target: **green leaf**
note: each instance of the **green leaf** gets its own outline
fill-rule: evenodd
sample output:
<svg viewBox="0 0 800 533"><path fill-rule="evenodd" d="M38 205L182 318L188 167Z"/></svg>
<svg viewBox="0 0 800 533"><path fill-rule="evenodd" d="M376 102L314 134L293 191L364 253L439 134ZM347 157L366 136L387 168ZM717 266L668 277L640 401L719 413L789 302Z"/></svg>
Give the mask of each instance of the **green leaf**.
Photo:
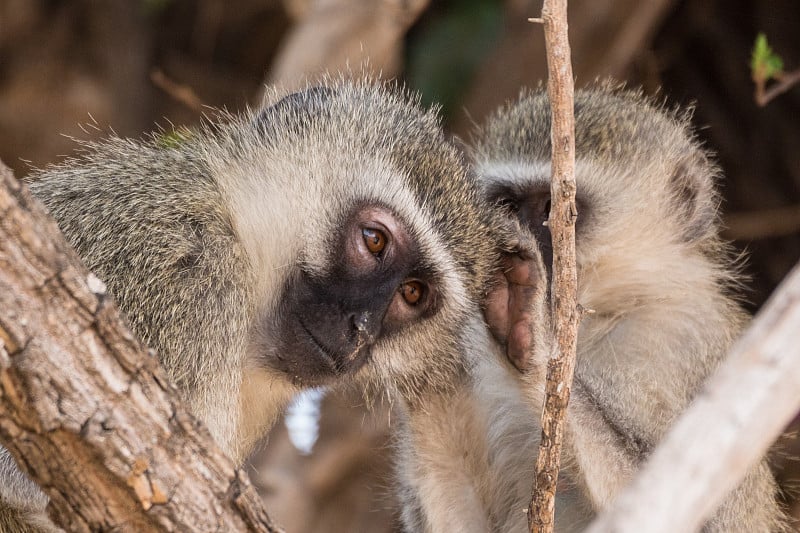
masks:
<svg viewBox="0 0 800 533"><path fill-rule="evenodd" d="M141 0L141 4L144 12L146 15L151 16L157 15L163 12L168 7L172 0Z"/></svg>
<svg viewBox="0 0 800 533"><path fill-rule="evenodd" d="M774 53L769 45L765 34L760 32L757 36L753 48L751 60L751 71L754 79L763 81L767 81L783 73L783 61L781 57Z"/></svg>

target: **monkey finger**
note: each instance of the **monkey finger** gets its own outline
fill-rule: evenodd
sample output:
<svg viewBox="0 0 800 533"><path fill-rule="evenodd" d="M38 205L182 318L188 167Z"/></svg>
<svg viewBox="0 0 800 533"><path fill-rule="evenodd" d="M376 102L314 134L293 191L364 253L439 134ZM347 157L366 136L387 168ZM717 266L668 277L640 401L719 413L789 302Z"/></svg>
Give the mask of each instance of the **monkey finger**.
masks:
<svg viewBox="0 0 800 533"><path fill-rule="evenodd" d="M510 326L509 317L509 285L505 279L500 275L498 281L486 296L483 307L484 317L492 334L499 343L505 344Z"/></svg>
<svg viewBox="0 0 800 533"><path fill-rule="evenodd" d="M518 255L510 255L505 258L503 262L505 276L510 283L527 286L535 286L543 282L542 271L539 267L540 262L535 258L525 258Z"/></svg>
<svg viewBox="0 0 800 533"><path fill-rule="evenodd" d="M523 314L528 316L536 303L536 297L542 293L537 287L533 287L521 285L509 284L508 291L508 311L509 316L508 321L512 324L523 318Z"/></svg>
<svg viewBox="0 0 800 533"><path fill-rule="evenodd" d="M507 344L507 356L510 362L521 372L526 373L532 366L531 360L532 348L532 335L529 318L524 318L514 323L509 332Z"/></svg>

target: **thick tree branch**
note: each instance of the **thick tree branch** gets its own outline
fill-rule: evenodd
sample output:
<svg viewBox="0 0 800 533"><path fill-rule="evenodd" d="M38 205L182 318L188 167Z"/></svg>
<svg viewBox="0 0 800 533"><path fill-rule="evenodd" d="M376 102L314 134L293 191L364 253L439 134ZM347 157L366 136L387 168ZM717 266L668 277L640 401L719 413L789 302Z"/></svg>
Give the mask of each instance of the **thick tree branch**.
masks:
<svg viewBox="0 0 800 533"><path fill-rule="evenodd" d="M617 499L612 508L594 522L588 531L592 533L627 532L646 533L684 531L695 531L763 455L800 408L800 349L797 334L800 329L800 263L779 287L732 350L727 361L670 431L632 483Z"/></svg>
<svg viewBox="0 0 800 533"><path fill-rule="evenodd" d="M548 68L548 92L552 112L551 133L552 155L551 184L551 207L549 222L553 248L553 275L552 288L554 325L558 348L557 353L548 361L544 408L541 420L542 432L529 515L530 532L553 532L555 496L567 409L575 366L578 329L580 314L577 304L577 280L575 250L575 222L577 215L575 196L574 86L568 37L567 0L545 0L541 18L544 26Z"/></svg>
<svg viewBox="0 0 800 533"><path fill-rule="evenodd" d="M279 531L267 515L251 483L214 444L208 432L186 410L159 365L126 328L100 280L88 272L65 241L57 227L23 185L0 162L0 439L24 470L50 497L49 512L54 521L69 531Z"/></svg>

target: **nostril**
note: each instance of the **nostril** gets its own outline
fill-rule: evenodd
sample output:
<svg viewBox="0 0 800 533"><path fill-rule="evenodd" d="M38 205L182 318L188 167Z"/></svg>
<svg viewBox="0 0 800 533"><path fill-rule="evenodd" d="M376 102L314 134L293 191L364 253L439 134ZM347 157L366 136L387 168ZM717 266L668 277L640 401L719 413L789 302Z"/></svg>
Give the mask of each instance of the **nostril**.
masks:
<svg viewBox="0 0 800 533"><path fill-rule="evenodd" d="M365 333L368 329L369 317L370 313L367 311L362 312L354 314L351 318L352 323L353 327L357 332L361 333Z"/></svg>
<svg viewBox="0 0 800 533"><path fill-rule="evenodd" d="M350 341L355 343L359 346L366 344L370 344L374 343L379 332L376 329L376 325L373 321L373 317L371 311L363 311L350 315L351 326Z"/></svg>

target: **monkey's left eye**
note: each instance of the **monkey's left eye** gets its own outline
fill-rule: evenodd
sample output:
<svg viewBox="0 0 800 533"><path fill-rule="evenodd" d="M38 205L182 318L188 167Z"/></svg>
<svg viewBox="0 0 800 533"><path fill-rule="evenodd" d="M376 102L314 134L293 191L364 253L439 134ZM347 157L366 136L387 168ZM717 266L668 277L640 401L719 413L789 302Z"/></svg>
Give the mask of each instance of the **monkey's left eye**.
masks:
<svg viewBox="0 0 800 533"><path fill-rule="evenodd" d="M386 246L387 242L387 238L385 234L379 230L368 228L362 228L362 235L367 248L373 255L379 256Z"/></svg>
<svg viewBox="0 0 800 533"><path fill-rule="evenodd" d="M420 281L412 280L402 284L399 289L405 302L410 305L416 305L422 298L424 291L424 286Z"/></svg>

